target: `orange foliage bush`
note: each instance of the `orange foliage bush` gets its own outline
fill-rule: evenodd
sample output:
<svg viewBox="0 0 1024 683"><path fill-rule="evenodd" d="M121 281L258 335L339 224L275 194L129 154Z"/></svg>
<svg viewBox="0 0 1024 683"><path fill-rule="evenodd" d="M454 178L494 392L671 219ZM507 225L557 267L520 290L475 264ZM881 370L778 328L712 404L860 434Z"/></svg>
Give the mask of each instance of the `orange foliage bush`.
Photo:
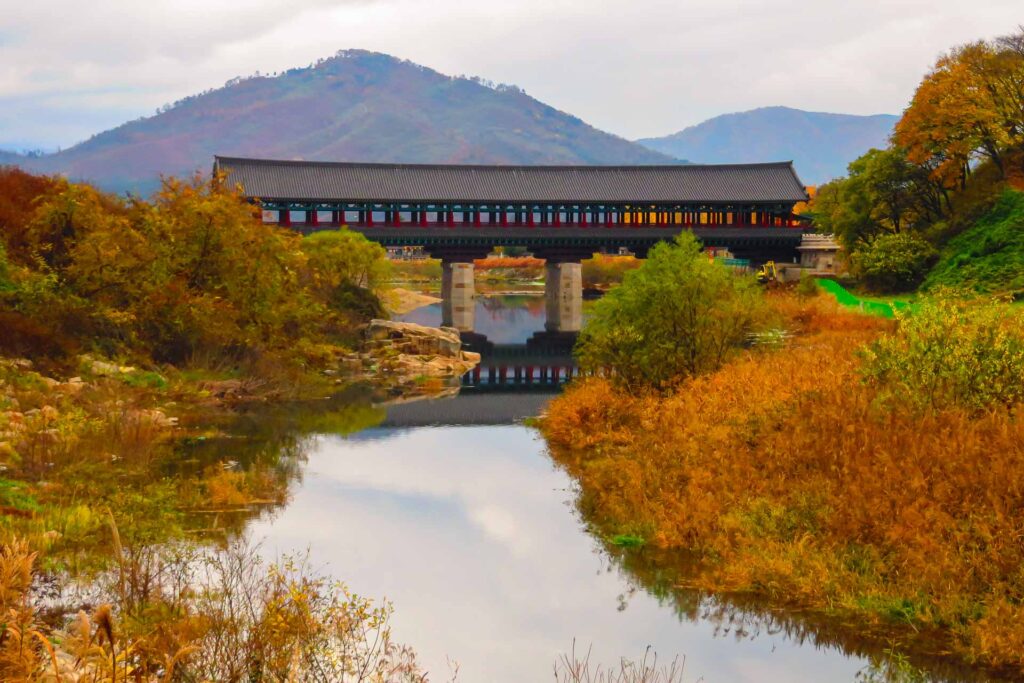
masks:
<svg viewBox="0 0 1024 683"><path fill-rule="evenodd" d="M755 351L712 374L691 380L669 397L623 395L601 378L585 380L552 403L542 426L556 458L582 484L579 505L583 515L609 534L632 533L659 547L693 550L703 559L693 584L706 589L756 591L786 604L850 610L867 616L947 629L956 650L995 664L1024 665L1021 597L1024 592L1024 417L1023 409L992 409L978 416L956 409L920 413L883 406L860 376L858 349L890 323L826 306L779 297L774 305L800 333L784 351Z"/></svg>
<svg viewBox="0 0 1024 683"><path fill-rule="evenodd" d="M542 269L546 261L530 256L523 256L521 257L491 257L474 260L474 267L481 270L498 269Z"/></svg>
<svg viewBox="0 0 1024 683"><path fill-rule="evenodd" d="M26 232L28 226L34 215L38 199L51 192L59 185L53 178L32 175L13 167L0 167L0 223L12 258L25 260L33 256L29 251L29 242Z"/></svg>

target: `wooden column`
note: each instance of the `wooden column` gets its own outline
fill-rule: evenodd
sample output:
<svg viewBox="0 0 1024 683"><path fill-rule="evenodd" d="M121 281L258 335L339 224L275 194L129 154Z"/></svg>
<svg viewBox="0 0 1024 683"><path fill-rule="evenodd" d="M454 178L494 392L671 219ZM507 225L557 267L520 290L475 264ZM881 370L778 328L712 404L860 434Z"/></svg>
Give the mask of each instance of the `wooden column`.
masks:
<svg viewBox="0 0 1024 683"><path fill-rule="evenodd" d="M290 213L289 209L282 209L278 211L278 224L287 227L291 226Z"/></svg>

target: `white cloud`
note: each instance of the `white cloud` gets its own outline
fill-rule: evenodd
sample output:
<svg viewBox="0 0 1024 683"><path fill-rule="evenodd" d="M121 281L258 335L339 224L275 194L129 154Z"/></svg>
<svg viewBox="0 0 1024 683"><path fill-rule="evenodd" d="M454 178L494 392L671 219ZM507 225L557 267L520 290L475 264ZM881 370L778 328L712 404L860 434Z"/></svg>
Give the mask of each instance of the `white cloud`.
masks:
<svg viewBox="0 0 1024 683"><path fill-rule="evenodd" d="M129 118L150 113L159 105L258 70L267 73L303 65L347 47L379 50L453 74L470 74L523 86L530 94L603 128L630 137L668 133L716 114L774 104L857 113L897 112L905 105L920 77L940 52L955 44L1011 31L1021 19L1018 0L865 0L861 2L785 0L637 0L627 3L616 0L259 0L243 3L220 0L157 0L141 4L125 0L16 2L6 0L0 32L0 143L32 139L45 146L68 145Z"/></svg>

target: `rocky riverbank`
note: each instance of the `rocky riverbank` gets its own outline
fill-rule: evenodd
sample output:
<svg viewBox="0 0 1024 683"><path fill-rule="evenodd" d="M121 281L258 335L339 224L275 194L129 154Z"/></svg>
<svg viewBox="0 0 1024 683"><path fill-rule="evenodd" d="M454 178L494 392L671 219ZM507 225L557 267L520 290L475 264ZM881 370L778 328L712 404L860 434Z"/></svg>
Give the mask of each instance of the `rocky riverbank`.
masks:
<svg viewBox="0 0 1024 683"><path fill-rule="evenodd" d="M438 391L457 382L462 375L476 367L480 360L479 354L463 350L459 332L451 327L432 328L412 323L375 319L365 326L359 350L343 358L343 367L346 377L357 380L372 381L394 393L418 393L417 388L427 392Z"/></svg>

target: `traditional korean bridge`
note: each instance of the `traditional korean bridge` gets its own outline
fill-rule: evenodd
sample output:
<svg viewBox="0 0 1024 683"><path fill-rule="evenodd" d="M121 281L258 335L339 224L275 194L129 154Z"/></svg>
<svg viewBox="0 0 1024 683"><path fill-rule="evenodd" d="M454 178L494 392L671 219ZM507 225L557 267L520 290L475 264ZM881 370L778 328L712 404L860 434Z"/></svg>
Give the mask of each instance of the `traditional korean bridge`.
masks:
<svg viewBox="0 0 1024 683"><path fill-rule="evenodd" d="M598 252L614 252L623 247L643 258L652 246L687 229L707 247L727 248L734 256L758 262L794 260L806 226L792 208L809 198L790 162L724 165L616 166L492 166L377 164L267 160L216 156L213 169L242 187L246 197L262 206L265 219L306 232L344 225L387 247L420 246L443 263L444 323L471 331L474 259L484 257L497 246L523 246L547 262L548 330L577 331L581 323L582 282L579 262Z"/></svg>

